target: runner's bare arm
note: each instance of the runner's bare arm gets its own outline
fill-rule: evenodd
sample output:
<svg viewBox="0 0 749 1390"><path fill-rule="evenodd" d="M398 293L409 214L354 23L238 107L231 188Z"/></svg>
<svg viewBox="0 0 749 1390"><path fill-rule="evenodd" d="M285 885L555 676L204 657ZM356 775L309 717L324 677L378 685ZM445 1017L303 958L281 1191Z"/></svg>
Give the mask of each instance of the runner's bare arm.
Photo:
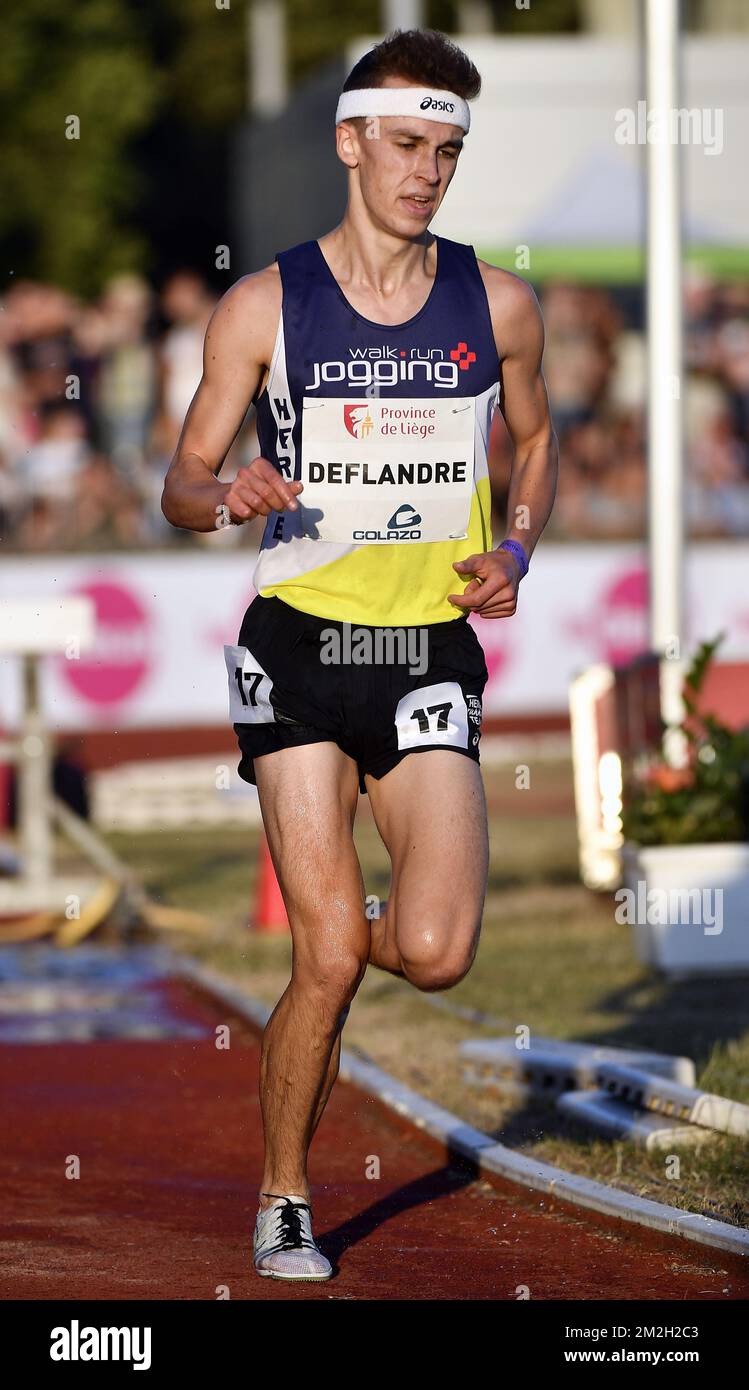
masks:
<svg viewBox="0 0 749 1390"><path fill-rule="evenodd" d="M555 497L558 468L558 446L552 423L542 367L544 332L542 316L534 291L524 280L506 273L490 300L498 350L502 356L502 392L500 407L514 446L514 453L507 509L507 538L519 540L529 558L548 521Z"/></svg>
<svg viewBox="0 0 749 1390"><path fill-rule="evenodd" d="M486 284L497 348L502 360L502 393L499 405L515 448L507 508L508 523L506 539L518 540L529 559L552 512L558 473L558 446L551 419L542 366L544 331L540 309L532 288L519 277L479 261L481 272ZM456 607L477 610L484 617L510 616L515 611L520 569L511 553L495 550L484 556L471 556L453 566L461 576L475 575L461 596L450 596Z"/></svg>
<svg viewBox="0 0 749 1390"><path fill-rule="evenodd" d="M175 527L208 532L228 519L238 523L275 510L296 509L295 495L301 491L301 483L287 483L268 460L259 457L238 471L236 479L227 484L219 482L216 476L239 430L271 355L280 305L280 285L272 267L238 281L221 299L207 327L203 355L203 375L187 414L177 449L166 475L161 504L164 515Z"/></svg>

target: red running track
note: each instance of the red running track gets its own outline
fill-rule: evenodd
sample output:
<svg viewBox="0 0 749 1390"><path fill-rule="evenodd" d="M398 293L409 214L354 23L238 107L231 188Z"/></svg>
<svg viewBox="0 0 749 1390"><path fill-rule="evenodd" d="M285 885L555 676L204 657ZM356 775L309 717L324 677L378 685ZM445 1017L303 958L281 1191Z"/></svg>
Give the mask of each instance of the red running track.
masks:
<svg viewBox="0 0 749 1390"><path fill-rule="evenodd" d="M313 1144L311 1171L315 1233L337 1271L333 1280L317 1285L290 1285L253 1274L249 1240L261 1171L262 1147L257 1082L259 1042L257 1034L212 997L181 981L163 979L148 987L161 993L162 1013L202 1028L202 1037L4 1045L0 1049L4 1138L0 1155L2 1264L0 1288L2 1299L216 1299L225 1287L232 1299L517 1299L522 1284L534 1299L731 1300L749 1295L749 1267L744 1259L590 1214L499 1180L477 1179L470 1166L350 1085L338 1082ZM229 1022L232 1046L216 1049L213 1029ZM64 1176L69 1154L80 1159L80 1179ZM380 1160L379 1180L364 1176L374 1154Z"/></svg>

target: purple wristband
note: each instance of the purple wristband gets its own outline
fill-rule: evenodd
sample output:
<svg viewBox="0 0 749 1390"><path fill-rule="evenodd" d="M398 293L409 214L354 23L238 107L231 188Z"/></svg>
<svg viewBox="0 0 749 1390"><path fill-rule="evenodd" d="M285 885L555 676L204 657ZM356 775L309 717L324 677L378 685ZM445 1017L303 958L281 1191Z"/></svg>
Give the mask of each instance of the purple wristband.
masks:
<svg viewBox="0 0 749 1390"><path fill-rule="evenodd" d="M497 547L498 550L505 550L511 553L517 561L521 571L520 578L525 577L529 567L529 562L523 547L519 542L508 538Z"/></svg>

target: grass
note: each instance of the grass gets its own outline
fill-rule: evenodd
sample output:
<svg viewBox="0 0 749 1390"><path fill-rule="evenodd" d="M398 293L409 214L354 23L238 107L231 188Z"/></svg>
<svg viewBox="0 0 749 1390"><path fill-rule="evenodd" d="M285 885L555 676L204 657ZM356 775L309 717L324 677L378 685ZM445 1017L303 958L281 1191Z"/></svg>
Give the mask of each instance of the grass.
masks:
<svg viewBox="0 0 749 1390"><path fill-rule="evenodd" d="M699 1086L749 1104L749 992L745 978L670 982L636 961L628 928L615 922L611 897L590 895L579 883L569 764L534 766L531 791L515 792L512 769L485 769L492 852L489 887L480 948L471 973L454 990L438 995L422 994L398 979L370 969L351 1008L344 1039L410 1086L506 1144L572 1171L678 1207L749 1227L749 1151L744 1140L709 1134L700 1146L649 1155L632 1144L596 1138L541 1102L521 1102L464 1081L457 1046L464 1038L508 1035L524 1024L535 1034L683 1054L694 1058ZM289 937L264 937L247 930L258 834L249 831L220 829L111 837L114 846L138 871L157 898L209 914L216 926L211 938L179 937L174 943L243 983L255 996L274 1004L289 978ZM363 798L355 835L369 893L388 895L388 861ZM465 1018L466 1010L489 1016L485 1019Z"/></svg>
<svg viewBox="0 0 749 1390"><path fill-rule="evenodd" d="M535 246L530 251L530 264L526 267L518 264L517 247L479 247L476 252L482 259L510 270L535 283L554 278L570 279L578 283L618 285L644 283L646 262L644 247L636 244L582 246L576 244ZM684 258L687 265L707 272L719 279L745 278L749 264L749 251L743 245L685 245Z"/></svg>

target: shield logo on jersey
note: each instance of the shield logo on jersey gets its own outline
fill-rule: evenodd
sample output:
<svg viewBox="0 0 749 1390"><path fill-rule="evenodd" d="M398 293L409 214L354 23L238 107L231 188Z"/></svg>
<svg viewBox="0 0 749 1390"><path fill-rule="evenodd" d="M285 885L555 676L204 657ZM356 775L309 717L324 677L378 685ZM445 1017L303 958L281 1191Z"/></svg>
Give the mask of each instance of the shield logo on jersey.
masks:
<svg viewBox="0 0 749 1390"><path fill-rule="evenodd" d="M368 404L354 404L348 403L343 405L345 428L355 439L364 439L372 433L374 424Z"/></svg>

